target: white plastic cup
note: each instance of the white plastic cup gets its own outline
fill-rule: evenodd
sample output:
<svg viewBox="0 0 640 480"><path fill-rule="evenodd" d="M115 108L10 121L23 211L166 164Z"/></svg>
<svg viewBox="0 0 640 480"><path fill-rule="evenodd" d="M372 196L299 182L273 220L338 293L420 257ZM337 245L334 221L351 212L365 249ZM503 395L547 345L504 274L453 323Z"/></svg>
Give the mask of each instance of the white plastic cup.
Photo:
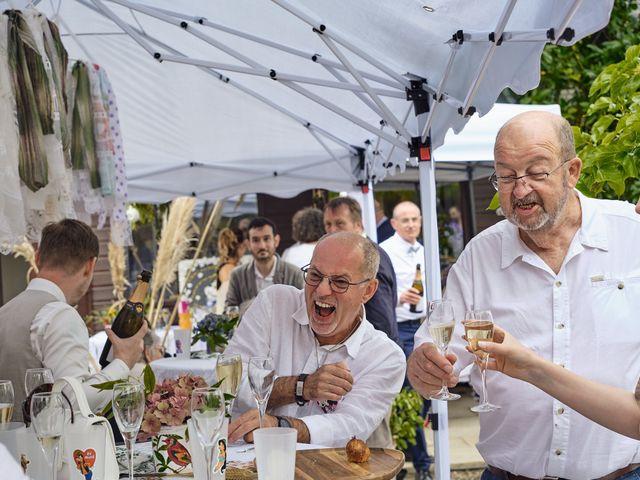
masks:
<svg viewBox="0 0 640 480"><path fill-rule="evenodd" d="M277 427L273 428L267 428L257 429L253 431L258 475L258 480L294 480L295 472L296 446L297 430L293 428L284 428Z"/></svg>
<svg viewBox="0 0 640 480"><path fill-rule="evenodd" d="M191 341L191 330L178 328L173 331L174 335L176 350L176 357L182 359L190 359Z"/></svg>

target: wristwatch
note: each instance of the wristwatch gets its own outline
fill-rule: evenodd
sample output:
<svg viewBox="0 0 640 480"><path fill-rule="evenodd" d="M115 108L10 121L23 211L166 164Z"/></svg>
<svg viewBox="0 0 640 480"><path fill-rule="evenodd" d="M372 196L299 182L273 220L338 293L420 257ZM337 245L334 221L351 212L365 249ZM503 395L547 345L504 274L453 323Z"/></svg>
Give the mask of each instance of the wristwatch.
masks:
<svg viewBox="0 0 640 480"><path fill-rule="evenodd" d="M276 416L276 417L278 421L278 427L285 428L292 428L292 426L289 420L285 417L280 416Z"/></svg>
<svg viewBox="0 0 640 480"><path fill-rule="evenodd" d="M296 404L300 406L304 406L308 401L304 399L303 394L304 387L304 383L308 375L309 374L300 374L298 377L295 388L295 398Z"/></svg>

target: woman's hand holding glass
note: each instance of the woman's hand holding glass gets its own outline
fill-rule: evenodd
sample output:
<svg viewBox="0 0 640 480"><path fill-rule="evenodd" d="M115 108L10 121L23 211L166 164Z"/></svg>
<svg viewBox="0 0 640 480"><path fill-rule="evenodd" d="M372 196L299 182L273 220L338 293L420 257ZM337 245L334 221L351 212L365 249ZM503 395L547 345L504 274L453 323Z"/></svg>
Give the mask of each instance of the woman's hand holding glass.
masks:
<svg viewBox="0 0 640 480"><path fill-rule="evenodd" d="M274 364L271 357L251 357L249 361L248 372L249 383L257 404L259 412L260 429L263 425L263 418L265 414L267 405L273 386L276 377Z"/></svg>
<svg viewBox="0 0 640 480"><path fill-rule="evenodd" d="M465 328L465 335L466 339L469 344L469 350L477 356L481 373L482 387L482 402L478 405L470 408L475 412L489 412L497 410L500 406L489 403L486 381L486 370L489 358L489 354L479 349L478 346L478 341L493 342L493 330L494 328L492 315L489 310L475 310L466 312L463 324Z"/></svg>
<svg viewBox="0 0 640 480"><path fill-rule="evenodd" d="M445 300L437 300L429 303L429 313L427 321L429 332L439 352L444 356L446 356L448 346L453 334L455 326L455 319L453 306L452 302ZM460 394L450 393L444 380L443 380L441 390L435 394L431 395L431 399L447 401L456 400L460 398Z"/></svg>

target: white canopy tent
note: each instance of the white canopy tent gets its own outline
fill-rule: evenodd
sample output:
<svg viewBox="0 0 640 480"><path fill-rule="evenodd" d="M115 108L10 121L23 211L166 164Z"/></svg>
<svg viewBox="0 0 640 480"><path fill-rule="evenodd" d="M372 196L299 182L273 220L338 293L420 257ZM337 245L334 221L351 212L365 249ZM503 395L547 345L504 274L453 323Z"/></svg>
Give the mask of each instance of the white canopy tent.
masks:
<svg viewBox="0 0 640 480"><path fill-rule="evenodd" d="M425 231L435 235L425 239L427 257L427 298L440 297L434 197L436 170L429 151L441 145L449 128L459 132L473 113L486 114L502 90L508 86L517 93L524 93L539 84L539 57L546 42L568 45L606 25L614 0L405 0L269 0L220 0L212 3L193 0L155 0L147 3L122 0L47 0L31 2L59 24L69 55L98 63L107 71L117 96L125 147L130 199L137 201L163 202L179 195L195 195L202 199L219 199L237 193L262 192L287 196L309 188L324 188L340 191L373 184L390 172L404 169L407 157L420 157L421 199ZM437 478L449 478L446 415L441 415L436 440ZM27 0L0 0L1 8L23 5ZM446 405L437 405L438 412L446 414Z"/></svg>

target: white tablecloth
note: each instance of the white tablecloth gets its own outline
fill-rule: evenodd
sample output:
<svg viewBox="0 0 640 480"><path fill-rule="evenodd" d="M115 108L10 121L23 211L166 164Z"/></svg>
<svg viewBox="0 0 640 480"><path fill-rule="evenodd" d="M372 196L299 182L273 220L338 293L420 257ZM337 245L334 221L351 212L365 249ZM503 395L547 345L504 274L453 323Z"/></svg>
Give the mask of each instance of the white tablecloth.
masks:
<svg viewBox="0 0 640 480"><path fill-rule="evenodd" d="M209 385L216 383L216 374L215 370L216 364L216 357L205 359L189 359L167 358L160 359L152 362L150 364L156 376L156 380L158 383L165 379L175 379L181 374L188 373L202 376Z"/></svg>

